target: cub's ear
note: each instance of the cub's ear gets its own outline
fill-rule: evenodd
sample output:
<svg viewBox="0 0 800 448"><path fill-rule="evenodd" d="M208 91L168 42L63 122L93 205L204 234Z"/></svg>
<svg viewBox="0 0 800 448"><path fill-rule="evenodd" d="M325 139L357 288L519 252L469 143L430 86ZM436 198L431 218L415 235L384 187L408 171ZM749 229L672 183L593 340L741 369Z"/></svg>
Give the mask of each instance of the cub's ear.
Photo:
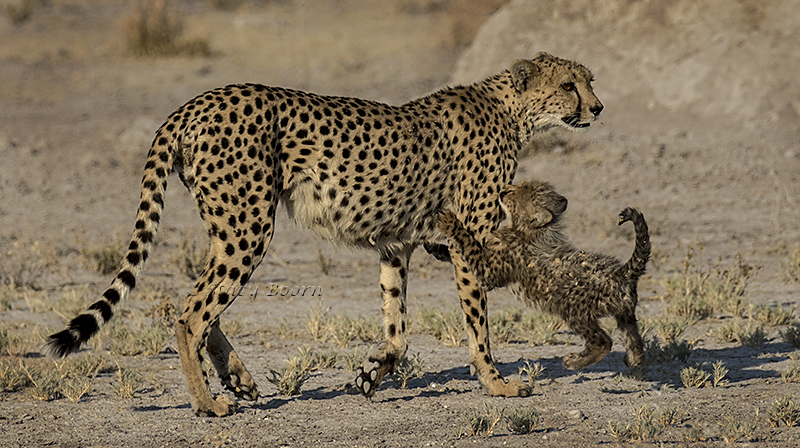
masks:
<svg viewBox="0 0 800 448"><path fill-rule="evenodd" d="M509 193L513 192L516 188L516 186L509 184L502 188L500 192L499 193L499 197L501 201L502 201L505 196Z"/></svg>
<svg viewBox="0 0 800 448"><path fill-rule="evenodd" d="M542 227L550 223L553 219L553 215L547 210L543 208L537 208L537 209L531 222L535 227Z"/></svg>
<svg viewBox="0 0 800 448"><path fill-rule="evenodd" d="M513 84L518 93L521 93L527 90L533 83L533 79L539 72L540 68L530 60L521 59L514 62L511 67L511 75Z"/></svg>

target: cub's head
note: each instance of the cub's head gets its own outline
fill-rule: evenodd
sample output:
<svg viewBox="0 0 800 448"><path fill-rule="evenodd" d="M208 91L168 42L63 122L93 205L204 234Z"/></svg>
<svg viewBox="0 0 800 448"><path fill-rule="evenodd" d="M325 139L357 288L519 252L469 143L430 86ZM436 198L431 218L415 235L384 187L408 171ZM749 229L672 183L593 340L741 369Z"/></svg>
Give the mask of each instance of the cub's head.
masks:
<svg viewBox="0 0 800 448"><path fill-rule="evenodd" d="M567 207L567 199L556 193L548 183L531 181L529 182L521 182L516 185L507 185L500 193L500 200L502 208L511 221L511 226L525 232L534 232L539 229L556 225Z"/></svg>
<svg viewBox="0 0 800 448"><path fill-rule="evenodd" d="M518 60L513 63L510 71L513 87L522 105L523 113L520 132L524 144L534 132L539 132L558 126L574 131L586 130L592 121L595 121L603 109L603 105L595 95L592 88L593 75L587 68L575 62L555 57L547 53L540 52L531 60Z"/></svg>

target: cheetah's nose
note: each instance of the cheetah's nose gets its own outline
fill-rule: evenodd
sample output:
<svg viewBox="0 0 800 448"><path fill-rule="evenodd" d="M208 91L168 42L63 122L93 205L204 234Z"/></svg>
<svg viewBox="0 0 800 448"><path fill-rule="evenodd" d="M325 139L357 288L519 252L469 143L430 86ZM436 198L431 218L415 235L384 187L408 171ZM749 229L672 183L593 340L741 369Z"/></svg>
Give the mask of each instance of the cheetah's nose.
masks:
<svg viewBox="0 0 800 448"><path fill-rule="evenodd" d="M604 108L603 104L598 102L598 103L590 108L590 112L593 114L595 118L598 117Z"/></svg>

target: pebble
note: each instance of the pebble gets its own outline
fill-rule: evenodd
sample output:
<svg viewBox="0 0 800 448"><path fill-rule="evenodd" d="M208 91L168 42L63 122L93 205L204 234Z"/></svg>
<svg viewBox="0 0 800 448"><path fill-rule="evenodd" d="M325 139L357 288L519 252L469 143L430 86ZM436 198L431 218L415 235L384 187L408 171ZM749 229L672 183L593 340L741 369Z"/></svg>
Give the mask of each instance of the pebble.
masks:
<svg viewBox="0 0 800 448"><path fill-rule="evenodd" d="M579 410L572 410L567 413L568 418L576 420L581 420L585 419L585 415Z"/></svg>

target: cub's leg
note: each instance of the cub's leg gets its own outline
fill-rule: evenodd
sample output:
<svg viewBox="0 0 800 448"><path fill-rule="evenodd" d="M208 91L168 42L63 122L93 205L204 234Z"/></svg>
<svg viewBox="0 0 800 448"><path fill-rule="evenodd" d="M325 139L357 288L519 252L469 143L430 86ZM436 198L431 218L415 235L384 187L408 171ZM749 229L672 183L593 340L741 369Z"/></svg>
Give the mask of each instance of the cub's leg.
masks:
<svg viewBox="0 0 800 448"><path fill-rule="evenodd" d="M382 254L380 261L380 283L384 320L385 340L371 349L365 362L358 370L356 380L356 385L366 397L371 397L381 383L384 376L394 371L396 367L407 351L407 341L405 336L406 326L406 294L409 259L415 247L408 246L392 254Z"/></svg>
<svg viewBox="0 0 800 448"><path fill-rule="evenodd" d="M515 396L528 396L531 392L529 387L520 380L505 380L497 369L491 355L488 326L486 294L476 278L471 272L458 249L451 246L450 251L455 270L456 283L462 309L465 314L470 353L470 360L476 371L479 380L487 389L490 395L510 397Z"/></svg>
<svg viewBox="0 0 800 448"><path fill-rule="evenodd" d="M624 360L626 366L631 367L641 366L644 362L644 345L643 340L640 334L634 310L618 316L615 316L618 327L622 332L625 337L626 353Z"/></svg>
<svg viewBox="0 0 800 448"><path fill-rule="evenodd" d="M567 319L568 326L585 339L585 347L583 351L579 353L574 353L564 356L562 363L565 368L573 370L584 368L599 361L611 350L612 344L612 340L608 334L601 328L596 318L583 315L584 319L580 319L581 315L576 319Z"/></svg>

